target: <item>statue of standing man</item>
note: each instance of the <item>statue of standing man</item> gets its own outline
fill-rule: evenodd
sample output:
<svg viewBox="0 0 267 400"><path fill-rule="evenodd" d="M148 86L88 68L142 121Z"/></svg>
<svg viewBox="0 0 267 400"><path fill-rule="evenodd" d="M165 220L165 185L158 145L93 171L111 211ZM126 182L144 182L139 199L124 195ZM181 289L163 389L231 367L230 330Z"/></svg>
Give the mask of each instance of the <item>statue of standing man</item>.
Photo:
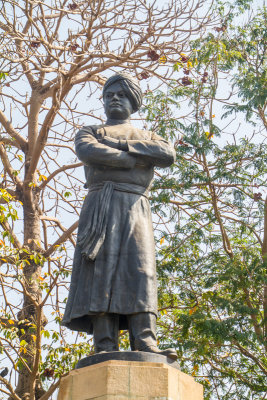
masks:
<svg viewBox="0 0 267 400"><path fill-rule="evenodd" d="M177 355L174 349L161 350L157 347L156 330L157 306L157 289L154 236L148 194L152 181L155 167L168 167L175 161L174 149L169 143L153 132L137 129L130 124L130 116L140 108L142 103L142 94L138 81L125 71L111 76L106 82L103 89L104 106L107 119L105 125L85 126L76 134L75 145L77 156L84 164L86 184L89 190L84 202L80 217L69 296L62 324L73 330L86 332L94 336L95 353L118 351L118 331L125 329L129 330L131 349L141 351L162 354L177 360Z"/></svg>

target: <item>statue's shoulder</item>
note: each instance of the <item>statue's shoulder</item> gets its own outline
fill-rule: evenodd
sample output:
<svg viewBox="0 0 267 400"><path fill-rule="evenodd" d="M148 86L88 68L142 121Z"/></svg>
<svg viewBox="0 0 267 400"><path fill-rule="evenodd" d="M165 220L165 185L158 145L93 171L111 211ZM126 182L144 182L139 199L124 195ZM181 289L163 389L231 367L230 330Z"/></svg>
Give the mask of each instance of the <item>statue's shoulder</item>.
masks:
<svg viewBox="0 0 267 400"><path fill-rule="evenodd" d="M80 135L84 133L88 133L92 135L95 135L99 129L100 129L104 127L104 124L100 125L94 125L84 126L78 131L76 135Z"/></svg>

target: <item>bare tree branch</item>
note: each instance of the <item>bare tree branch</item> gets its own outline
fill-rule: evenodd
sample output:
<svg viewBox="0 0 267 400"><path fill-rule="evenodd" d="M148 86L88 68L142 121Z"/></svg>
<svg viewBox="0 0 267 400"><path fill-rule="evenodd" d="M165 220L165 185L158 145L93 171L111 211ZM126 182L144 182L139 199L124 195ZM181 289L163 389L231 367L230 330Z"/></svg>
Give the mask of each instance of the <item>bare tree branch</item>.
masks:
<svg viewBox="0 0 267 400"><path fill-rule="evenodd" d="M59 239L44 253L44 257L48 258L55 250L57 246L61 244L66 241L67 237L68 239L72 233L77 229L78 225L78 221L76 221L71 227L67 229Z"/></svg>

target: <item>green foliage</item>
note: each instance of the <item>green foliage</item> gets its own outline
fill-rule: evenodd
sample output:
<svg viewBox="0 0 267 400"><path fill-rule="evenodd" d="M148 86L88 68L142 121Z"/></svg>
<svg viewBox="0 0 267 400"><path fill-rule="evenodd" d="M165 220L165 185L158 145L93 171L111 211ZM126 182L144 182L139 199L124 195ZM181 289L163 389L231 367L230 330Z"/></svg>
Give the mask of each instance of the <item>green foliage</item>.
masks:
<svg viewBox="0 0 267 400"><path fill-rule="evenodd" d="M90 343L83 341L76 344L68 344L63 342L60 338L58 332L54 331L55 332L49 332L52 340L49 344L45 344L42 346L43 354L45 354L44 361L40 365L40 371L42 382L50 378L59 378L65 373L71 370L75 369L75 366L80 359L89 355L92 354L92 347ZM85 340L87 336L84 334L80 334Z"/></svg>
<svg viewBox="0 0 267 400"><path fill-rule="evenodd" d="M8 77L8 73L1 71L0 72L0 81L5 79L6 77L7 75Z"/></svg>
<svg viewBox="0 0 267 400"><path fill-rule="evenodd" d="M226 27L214 34L209 32L206 37L192 43L190 77L191 85L179 78L170 85L167 92L148 93L146 100L147 119L153 128L158 130L163 137L173 141L176 149L176 162L169 171L159 171L153 187L153 211L158 217L157 228L160 324L159 331L162 347L173 345L178 351L182 369L197 378L205 387L205 399L229 399L250 400L262 399L266 391L266 321L264 315L264 287L266 283L266 264L263 260L264 196L266 192L267 156L267 146L261 135L262 128L259 123L267 123L262 113L266 96L266 72L263 61L266 38L265 10L257 15L246 27L232 27L234 10L245 10L250 3L246 1L238 1L223 20ZM246 135L234 128L232 133L227 135L228 127L235 123L232 113L243 112L247 121L258 124L258 131ZM223 99L222 92L226 76L235 92ZM248 128L243 119L239 122ZM220 12L226 11L221 7Z"/></svg>
<svg viewBox="0 0 267 400"><path fill-rule="evenodd" d="M264 7L261 12L253 18L253 22L243 26L238 26L233 20L234 16L232 11L234 6L232 5L228 14L224 19L223 26L225 29L222 34L218 35L209 33L205 39L196 40L192 44L194 50L193 55L193 62L195 63L197 58L198 64L196 69L199 73L203 68L207 71L212 71L215 65L221 72L228 73L231 71L231 80L233 90L237 90L237 97L242 101L236 100L234 104L225 106L228 111L223 115L225 117L232 113L245 112L247 121L251 122L253 117L257 111L265 106L267 94L266 63L266 51L267 35L266 10ZM245 9L247 7L249 2L244 2ZM222 7L220 12L225 11L225 7Z"/></svg>

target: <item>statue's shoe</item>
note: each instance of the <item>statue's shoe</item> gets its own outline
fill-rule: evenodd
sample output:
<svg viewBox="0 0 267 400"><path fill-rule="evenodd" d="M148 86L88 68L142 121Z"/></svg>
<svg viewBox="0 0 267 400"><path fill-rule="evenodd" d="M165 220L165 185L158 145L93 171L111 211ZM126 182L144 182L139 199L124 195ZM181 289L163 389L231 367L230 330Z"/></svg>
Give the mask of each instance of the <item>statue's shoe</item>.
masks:
<svg viewBox="0 0 267 400"><path fill-rule="evenodd" d="M169 348L164 350L160 350L157 346L148 346L140 348L139 348L136 350L141 351L148 352L157 354L166 356L172 359L177 360L178 356L177 355L177 351L176 353L175 349Z"/></svg>

